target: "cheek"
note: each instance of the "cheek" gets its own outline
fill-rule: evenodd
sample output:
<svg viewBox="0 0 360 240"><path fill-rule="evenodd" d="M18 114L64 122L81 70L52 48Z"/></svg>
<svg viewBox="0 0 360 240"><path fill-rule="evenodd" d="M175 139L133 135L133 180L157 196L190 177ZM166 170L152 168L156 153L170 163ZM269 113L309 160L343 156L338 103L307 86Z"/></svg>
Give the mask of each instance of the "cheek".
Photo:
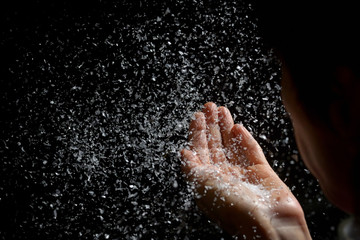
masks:
<svg viewBox="0 0 360 240"><path fill-rule="evenodd" d="M313 147L312 139L308 137L305 131L303 128L293 123L295 137L298 149L299 149L302 158L306 166L314 176L318 178L319 177L318 172L316 160L313 155L312 150L314 146Z"/></svg>
<svg viewBox="0 0 360 240"><path fill-rule="evenodd" d="M309 120L302 106L297 97L297 94L290 79L285 76L282 82L282 93L281 93L284 106L290 117L293 126L296 142L302 158L305 164L315 177L319 178L319 175L317 159L314 155L313 149L314 149L316 142L314 138L312 128Z"/></svg>
<svg viewBox="0 0 360 240"><path fill-rule="evenodd" d="M294 133L298 149L304 162L306 166L309 170L319 181L324 182L323 180L328 178L329 168L332 166L329 166L328 157L329 152L329 148L333 148L327 144L328 137L324 137L320 128L312 124L312 123L305 113L301 113L300 107L296 110L295 110L292 118L292 122L294 130Z"/></svg>
<svg viewBox="0 0 360 240"><path fill-rule="evenodd" d="M286 68L284 66L282 69L281 92L281 97L286 110L292 118L292 115L296 114L295 112L298 105L297 100L298 102L298 97L296 89L294 86L293 82Z"/></svg>
<svg viewBox="0 0 360 240"><path fill-rule="evenodd" d="M281 80L282 89L281 94L283 103L287 112L289 113L294 130L295 137L297 144L299 150L302 158L305 164L312 173L318 178L318 173L316 158L313 151L315 142L314 141L313 131L311 131L312 127L303 107L303 106L299 100L297 91L287 69L284 66L282 69L282 82Z"/></svg>

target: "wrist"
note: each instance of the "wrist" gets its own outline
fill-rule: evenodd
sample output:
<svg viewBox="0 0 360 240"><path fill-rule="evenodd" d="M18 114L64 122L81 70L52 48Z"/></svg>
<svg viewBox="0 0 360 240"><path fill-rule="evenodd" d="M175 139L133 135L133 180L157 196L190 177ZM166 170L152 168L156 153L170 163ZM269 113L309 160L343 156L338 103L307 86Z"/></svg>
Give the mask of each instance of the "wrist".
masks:
<svg viewBox="0 0 360 240"><path fill-rule="evenodd" d="M307 226L306 222L304 218L300 219L296 219L288 217L282 218L275 218L271 220L272 224L278 236L278 240L310 240L312 239Z"/></svg>

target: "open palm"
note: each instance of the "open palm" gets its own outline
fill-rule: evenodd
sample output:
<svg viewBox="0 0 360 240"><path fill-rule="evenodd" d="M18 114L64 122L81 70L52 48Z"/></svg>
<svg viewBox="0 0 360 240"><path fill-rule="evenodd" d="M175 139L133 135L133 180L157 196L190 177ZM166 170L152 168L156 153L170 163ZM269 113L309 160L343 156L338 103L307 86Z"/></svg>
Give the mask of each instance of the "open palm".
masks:
<svg viewBox="0 0 360 240"><path fill-rule="evenodd" d="M196 112L190 124L190 150L183 149L181 153L183 160L183 171L187 174L189 181L194 184L197 195L198 206L214 221L231 234L246 239L311 239L306 224L301 206L285 184L280 179L270 166L257 142L241 124L235 124L228 109L224 107L218 107L213 103L206 103L202 112Z"/></svg>

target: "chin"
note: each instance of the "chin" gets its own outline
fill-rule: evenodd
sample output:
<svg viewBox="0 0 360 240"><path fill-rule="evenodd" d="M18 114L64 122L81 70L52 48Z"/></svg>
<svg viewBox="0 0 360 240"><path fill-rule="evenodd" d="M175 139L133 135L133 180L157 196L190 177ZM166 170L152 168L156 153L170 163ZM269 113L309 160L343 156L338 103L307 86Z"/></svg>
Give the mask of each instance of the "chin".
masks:
<svg viewBox="0 0 360 240"><path fill-rule="evenodd" d="M345 212L349 214L355 214L355 193L350 189L349 184L332 184L330 185L329 183L325 184L323 184L319 179L319 183L324 194L329 201L335 206Z"/></svg>

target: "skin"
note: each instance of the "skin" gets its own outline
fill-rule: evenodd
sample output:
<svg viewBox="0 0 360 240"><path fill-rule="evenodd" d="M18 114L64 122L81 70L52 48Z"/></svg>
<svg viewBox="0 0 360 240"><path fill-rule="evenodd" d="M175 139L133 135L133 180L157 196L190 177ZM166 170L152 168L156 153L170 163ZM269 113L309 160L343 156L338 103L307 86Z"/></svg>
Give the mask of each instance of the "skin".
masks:
<svg viewBox="0 0 360 240"><path fill-rule="evenodd" d="M194 117L190 124L190 150L183 149L181 153L184 165L183 170L187 175L189 181L193 184L197 197L198 206L214 221L232 235L248 239L311 239L301 206L288 188L279 178L269 165L259 145L244 126L234 123L229 110L224 107L218 107L213 103L206 103L202 112L195 113Z"/></svg>

